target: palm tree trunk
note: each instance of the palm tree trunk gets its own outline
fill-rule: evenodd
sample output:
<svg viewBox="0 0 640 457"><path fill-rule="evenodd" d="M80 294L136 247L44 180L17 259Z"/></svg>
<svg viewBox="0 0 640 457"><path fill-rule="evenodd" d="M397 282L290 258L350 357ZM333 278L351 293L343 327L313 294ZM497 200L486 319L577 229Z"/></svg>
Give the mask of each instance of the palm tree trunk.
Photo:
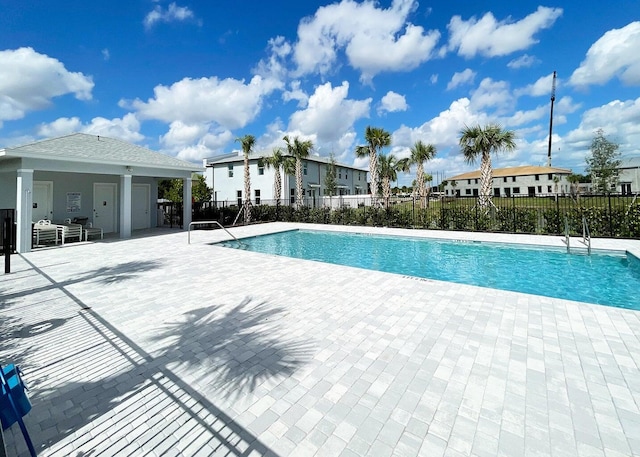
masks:
<svg viewBox="0 0 640 457"><path fill-rule="evenodd" d="M377 153L376 148L370 147L370 152L369 156L370 164L371 184L372 206L376 206L375 205L378 195L378 168Z"/></svg>
<svg viewBox="0 0 640 457"><path fill-rule="evenodd" d="M249 165L248 154L244 153L244 192L245 196L244 203L244 223L247 224L251 221L250 207L250 201L251 197L250 190L250 178Z"/></svg>
<svg viewBox="0 0 640 457"><path fill-rule="evenodd" d="M274 196L276 200L276 204L279 204L279 201L281 197L281 191L282 185L281 176L279 168L275 168L274 179Z"/></svg>
<svg viewBox="0 0 640 457"><path fill-rule="evenodd" d="M389 177L385 176L384 178L383 176L383 196L385 204L385 208L389 208L391 192L391 182Z"/></svg>
<svg viewBox="0 0 640 457"><path fill-rule="evenodd" d="M302 180L302 161L300 158L296 158L296 204L297 210L303 206L302 189L303 191Z"/></svg>
<svg viewBox="0 0 640 457"><path fill-rule="evenodd" d="M491 157L489 151L484 152L482 153L481 170L481 187L480 192L479 203L480 207L487 209L487 208L491 203L492 172Z"/></svg>
<svg viewBox="0 0 640 457"><path fill-rule="evenodd" d="M425 202L424 175L424 169L422 163L418 163L417 166L416 181L417 193L419 196L421 209L425 209Z"/></svg>

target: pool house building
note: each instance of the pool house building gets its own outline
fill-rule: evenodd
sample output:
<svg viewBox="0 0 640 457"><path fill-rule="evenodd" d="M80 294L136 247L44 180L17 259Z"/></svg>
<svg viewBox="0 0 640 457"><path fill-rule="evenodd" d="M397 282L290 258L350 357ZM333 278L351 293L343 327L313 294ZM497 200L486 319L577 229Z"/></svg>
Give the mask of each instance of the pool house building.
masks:
<svg viewBox="0 0 640 457"><path fill-rule="evenodd" d="M544 166L520 166L512 167L493 169L492 195L496 197L525 196L531 196L553 194L570 194L571 186L567 178L573 172L569 169ZM444 189L445 196L479 196L481 176L480 170L473 171L446 178L447 183Z"/></svg>
<svg viewBox="0 0 640 457"><path fill-rule="evenodd" d="M205 168L205 182L213 190L212 197L213 201L228 205L241 205L244 198L244 159L242 151L235 151L228 154L204 159L203 164ZM313 207L319 207L324 205L324 196L328 198L329 194L326 190L325 182L330 158L312 155L302 160L303 174L303 200L305 205ZM274 181L275 170L271 167L266 167L261 159L270 156L270 151L251 153L249 160L249 165L251 185L251 194L250 199L253 205L266 204L275 204L275 196ZM368 193L367 178L367 170L336 162L336 190L334 195L341 196L363 195ZM288 175L281 168L280 172L282 177L281 204L287 205L295 203L296 182L295 175Z"/></svg>

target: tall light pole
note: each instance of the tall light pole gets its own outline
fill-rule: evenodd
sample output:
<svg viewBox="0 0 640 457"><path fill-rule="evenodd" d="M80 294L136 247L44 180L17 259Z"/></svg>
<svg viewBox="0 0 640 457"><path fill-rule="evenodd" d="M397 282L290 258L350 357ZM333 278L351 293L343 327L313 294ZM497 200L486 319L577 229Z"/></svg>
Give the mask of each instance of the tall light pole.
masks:
<svg viewBox="0 0 640 457"><path fill-rule="evenodd" d="M552 88L551 97L550 123L549 131L548 148L548 155L547 166L551 168L551 159L552 137L553 114L554 100L555 102L556 80L556 71L554 71L553 74Z"/></svg>

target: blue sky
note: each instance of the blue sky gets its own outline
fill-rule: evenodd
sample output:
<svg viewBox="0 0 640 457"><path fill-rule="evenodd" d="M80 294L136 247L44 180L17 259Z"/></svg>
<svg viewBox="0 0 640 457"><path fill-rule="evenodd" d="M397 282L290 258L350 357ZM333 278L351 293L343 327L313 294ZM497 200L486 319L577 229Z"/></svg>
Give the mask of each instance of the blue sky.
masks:
<svg viewBox="0 0 640 457"><path fill-rule="evenodd" d="M438 179L476 168L464 163L456 142L463 126L496 122L516 132L518 147L515 152L494 157L494 167L546 164L552 73L558 71L551 164L583 172L591 138L598 128L619 145L623 156L640 155L640 1L614 0L603 2L558 1L544 4L529 1L497 2L452 0L432 3L403 0L373 2L255 1L219 2L129 0L104 2L38 0L26 2L0 1L0 148L80 131L119 138L193 162L239 148L235 139L249 133L257 137L257 149L269 151L282 144L284 134L313 139L316 154L328 156L332 151L340 162L368 167L367 160L354 158L355 145L362 144L366 125L381 127L392 133L393 145L385 151L404 158L417 139L437 146L437 157L424 168ZM413 173L400 176L399 185L412 183Z"/></svg>

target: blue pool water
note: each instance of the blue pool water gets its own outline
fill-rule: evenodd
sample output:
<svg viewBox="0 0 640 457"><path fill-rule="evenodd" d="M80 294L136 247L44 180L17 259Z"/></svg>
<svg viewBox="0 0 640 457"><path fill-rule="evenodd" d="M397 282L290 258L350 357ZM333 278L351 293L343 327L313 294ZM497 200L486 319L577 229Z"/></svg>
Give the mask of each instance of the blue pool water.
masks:
<svg viewBox="0 0 640 457"><path fill-rule="evenodd" d="M630 254L606 251L586 255L586 253L567 254L566 249L540 248L535 246L441 240L316 231L297 230L243 239L244 247L233 241L220 244L252 251L420 277L599 304L640 310L640 260Z"/></svg>

